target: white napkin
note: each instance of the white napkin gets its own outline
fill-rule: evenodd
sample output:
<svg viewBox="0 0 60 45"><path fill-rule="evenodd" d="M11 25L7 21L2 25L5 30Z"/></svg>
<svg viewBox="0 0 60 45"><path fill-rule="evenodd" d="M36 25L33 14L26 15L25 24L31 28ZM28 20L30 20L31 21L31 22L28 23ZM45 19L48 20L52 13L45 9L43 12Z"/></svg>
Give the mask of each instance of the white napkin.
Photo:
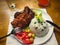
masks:
<svg viewBox="0 0 60 45"><path fill-rule="evenodd" d="M21 44L14 38L13 38L12 34L11 36L7 37L6 45L23 45ZM43 44L44 45L58 45L57 41L55 37L54 32L51 38L47 43ZM10 22L14 19L11 17L15 15L12 14L16 12L14 10L13 13L9 13L13 15L10 15L10 19L9 26L8 33L10 33L12 29L11 26ZM46 13L46 9L42 9L45 11Z"/></svg>

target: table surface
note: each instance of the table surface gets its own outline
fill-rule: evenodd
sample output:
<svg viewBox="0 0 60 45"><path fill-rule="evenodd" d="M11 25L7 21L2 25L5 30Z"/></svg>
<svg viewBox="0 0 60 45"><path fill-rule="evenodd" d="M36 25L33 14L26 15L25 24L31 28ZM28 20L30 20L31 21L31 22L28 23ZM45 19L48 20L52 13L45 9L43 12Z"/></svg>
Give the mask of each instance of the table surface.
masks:
<svg viewBox="0 0 60 45"><path fill-rule="evenodd" d="M11 1L13 0L5 0L7 1L3 0L5 1L0 0L0 37L1 37L7 34L8 30L9 20L9 14L7 12L8 10L12 10L10 7L9 9L7 4L11 5L9 4L14 3L16 3L16 8L21 9L25 7L26 5L32 8L40 8L42 6L38 6L38 4L36 0L21 0L15 1L17 0L13 1L15 0ZM54 23L55 23L60 26L60 7L59 3L60 5L60 0L49 0L49 5L50 6L46 7L48 13L51 17ZM56 31L59 30L55 28L54 31L55 35L59 45L60 45L60 32ZM6 45L6 38L2 40L0 40L0 45ZM6 4L6 2L7 2L7 3ZM18 3L17 4L17 2L18 2Z"/></svg>

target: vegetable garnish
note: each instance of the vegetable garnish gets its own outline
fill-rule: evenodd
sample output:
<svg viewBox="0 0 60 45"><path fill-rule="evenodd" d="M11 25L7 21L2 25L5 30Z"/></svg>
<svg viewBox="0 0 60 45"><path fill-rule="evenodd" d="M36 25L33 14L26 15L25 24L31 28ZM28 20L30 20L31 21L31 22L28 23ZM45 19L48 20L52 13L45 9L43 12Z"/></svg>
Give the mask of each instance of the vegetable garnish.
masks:
<svg viewBox="0 0 60 45"><path fill-rule="evenodd" d="M35 13L35 17L38 21L38 23L42 22L43 20L42 15L42 11L37 9L36 9L32 11L36 12Z"/></svg>

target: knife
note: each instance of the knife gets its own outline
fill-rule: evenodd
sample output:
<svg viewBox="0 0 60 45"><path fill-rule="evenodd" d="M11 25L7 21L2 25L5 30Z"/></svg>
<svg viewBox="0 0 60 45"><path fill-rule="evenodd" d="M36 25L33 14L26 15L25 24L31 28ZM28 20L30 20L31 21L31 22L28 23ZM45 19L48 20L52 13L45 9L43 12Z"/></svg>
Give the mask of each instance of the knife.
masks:
<svg viewBox="0 0 60 45"><path fill-rule="evenodd" d="M56 24L48 20L45 21L47 22L53 26L60 30L60 27Z"/></svg>

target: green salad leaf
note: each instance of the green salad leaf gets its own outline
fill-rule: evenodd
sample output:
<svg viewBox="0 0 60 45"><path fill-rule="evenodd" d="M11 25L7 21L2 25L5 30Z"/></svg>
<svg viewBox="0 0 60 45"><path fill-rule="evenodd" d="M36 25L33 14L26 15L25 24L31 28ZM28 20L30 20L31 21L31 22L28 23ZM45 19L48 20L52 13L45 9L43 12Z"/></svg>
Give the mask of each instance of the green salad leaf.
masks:
<svg viewBox="0 0 60 45"><path fill-rule="evenodd" d="M42 10L38 9L34 9L36 10L32 10L35 12L35 16L38 21L38 23L42 22L43 21L42 14Z"/></svg>

